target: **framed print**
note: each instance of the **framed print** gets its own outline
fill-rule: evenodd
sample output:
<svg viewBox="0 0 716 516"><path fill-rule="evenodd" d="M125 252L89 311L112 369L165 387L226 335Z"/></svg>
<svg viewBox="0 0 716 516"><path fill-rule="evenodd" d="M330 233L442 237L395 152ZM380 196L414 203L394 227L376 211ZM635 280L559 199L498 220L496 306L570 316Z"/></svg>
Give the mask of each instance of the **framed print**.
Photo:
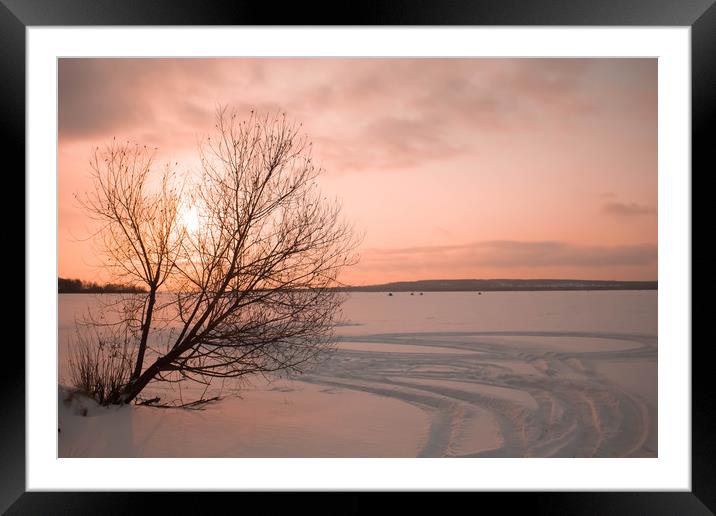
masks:
<svg viewBox="0 0 716 516"><path fill-rule="evenodd" d="M3 104L9 141L26 169L26 346L3 381L7 436L3 438L3 507L11 512L125 512L149 497L115 491L196 491L211 507L215 491L320 491L464 491L510 508L577 513L710 514L716 505L708 361L698 342L692 346L691 168L704 168L709 155L705 129L713 118L715 9L710 2L584 6L536 3L497 8L485 3L367 6L353 18L309 7L274 13L257 6L150 3L136 9L106 2L3 2ZM357 513L374 495L352 493L344 508Z"/></svg>

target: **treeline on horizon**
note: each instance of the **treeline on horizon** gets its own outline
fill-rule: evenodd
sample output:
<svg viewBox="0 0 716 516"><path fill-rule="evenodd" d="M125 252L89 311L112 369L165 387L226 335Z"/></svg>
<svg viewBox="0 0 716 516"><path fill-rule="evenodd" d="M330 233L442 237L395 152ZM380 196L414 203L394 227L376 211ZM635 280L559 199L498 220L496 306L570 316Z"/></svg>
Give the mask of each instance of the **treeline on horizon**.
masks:
<svg viewBox="0 0 716 516"><path fill-rule="evenodd" d="M612 290L658 290L658 281L577 280L569 279L444 279L442 280L426 280L395 282L373 285L351 286L336 287L334 290L346 292L444 292L475 291L537 291ZM86 282L76 279L58 278L58 293L146 293L147 290L137 286L114 283L99 284L95 282Z"/></svg>
<svg viewBox="0 0 716 516"><path fill-rule="evenodd" d="M58 278L58 293L62 294L81 293L107 293L111 294L118 293L146 293L145 289L131 285L113 283L99 284L95 282L85 282L78 279Z"/></svg>
<svg viewBox="0 0 716 516"><path fill-rule="evenodd" d="M658 290L658 281L623 281L599 280L547 279L458 279L456 280L427 280L396 282L374 285L341 287L339 290L350 292L405 292L476 291L537 291L560 290Z"/></svg>

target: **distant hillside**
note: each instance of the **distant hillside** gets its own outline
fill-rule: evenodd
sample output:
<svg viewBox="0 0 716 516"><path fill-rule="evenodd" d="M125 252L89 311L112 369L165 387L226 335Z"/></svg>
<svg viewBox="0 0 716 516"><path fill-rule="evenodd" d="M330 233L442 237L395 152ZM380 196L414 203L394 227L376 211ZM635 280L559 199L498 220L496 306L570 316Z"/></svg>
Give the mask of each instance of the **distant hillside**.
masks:
<svg viewBox="0 0 716 516"><path fill-rule="evenodd" d="M403 282L397 282L375 285L346 287L339 290L354 292L402 292L471 291L506 291L593 290L658 290L658 281L611 281L589 280L555 279L492 279L488 280L470 279L462 280L426 280Z"/></svg>
<svg viewBox="0 0 716 516"><path fill-rule="evenodd" d="M102 285L92 282L84 282L78 279L58 278L58 293L62 294L81 293L143 293L147 290L130 285L126 285L110 283Z"/></svg>

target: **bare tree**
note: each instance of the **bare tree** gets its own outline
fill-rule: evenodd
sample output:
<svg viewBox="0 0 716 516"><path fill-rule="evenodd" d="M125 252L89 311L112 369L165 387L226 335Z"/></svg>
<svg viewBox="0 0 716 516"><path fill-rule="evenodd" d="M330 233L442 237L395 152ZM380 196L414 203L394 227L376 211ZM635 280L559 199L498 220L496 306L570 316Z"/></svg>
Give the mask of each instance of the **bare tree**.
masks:
<svg viewBox="0 0 716 516"><path fill-rule="evenodd" d="M113 333L132 337L137 346L131 375L100 402L109 403L130 403L153 381L178 382L189 380L208 385L213 379L240 378L250 374L300 370L332 343L332 330L340 314L341 294L335 290L340 269L355 262L356 241L351 227L342 220L340 205L323 197L315 181L322 170L313 163L310 143L300 134L300 125L289 122L284 115L239 119L233 110L217 109L215 133L200 145L201 170L193 184L178 187L176 177L168 167L153 190L149 185L154 156L143 147L113 144L95 154L92 163L94 190L82 199L82 204L101 227L95 235L107 259L106 264L121 280L146 286L147 294L128 296L121 304L122 316L110 322L93 322L127 329Z"/></svg>

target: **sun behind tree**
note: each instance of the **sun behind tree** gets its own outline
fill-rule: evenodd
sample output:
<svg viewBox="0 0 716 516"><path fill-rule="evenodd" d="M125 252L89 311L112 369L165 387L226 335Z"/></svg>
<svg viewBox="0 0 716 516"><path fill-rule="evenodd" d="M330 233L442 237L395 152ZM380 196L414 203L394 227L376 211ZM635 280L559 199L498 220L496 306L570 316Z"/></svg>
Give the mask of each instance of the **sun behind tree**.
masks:
<svg viewBox="0 0 716 516"><path fill-rule="evenodd" d="M171 168L166 167L155 188L149 188L154 167L153 153L141 146L114 143L95 153L92 163L94 189L80 199L88 214L100 224L95 239L113 276L146 287L146 295L128 297L112 307L116 317L103 317L103 322L78 325L78 350L71 364L74 371L90 371L89 375L76 375L75 386L104 404L132 403L151 382L195 381L207 385L215 378L238 378L257 373L299 370L332 344L332 333L343 297L335 289L340 270L356 261L354 231L341 217L340 204L326 200L315 181L322 171L312 161L310 143L299 132L301 126L288 121L284 115L238 117L235 111L220 107L216 113L215 134L207 138L200 147L201 169L193 184L180 184Z"/></svg>

